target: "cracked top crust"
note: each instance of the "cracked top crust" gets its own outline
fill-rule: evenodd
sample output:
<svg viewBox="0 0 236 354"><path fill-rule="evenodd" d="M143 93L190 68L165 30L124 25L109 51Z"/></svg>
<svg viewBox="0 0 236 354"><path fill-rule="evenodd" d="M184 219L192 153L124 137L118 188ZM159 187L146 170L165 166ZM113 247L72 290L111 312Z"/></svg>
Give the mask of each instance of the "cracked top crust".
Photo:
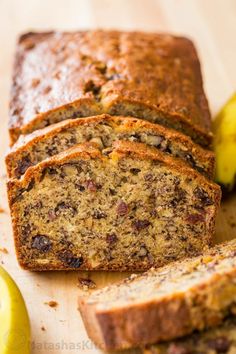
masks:
<svg viewBox="0 0 236 354"><path fill-rule="evenodd" d="M26 134L43 127L67 118L82 117L105 113L130 115L160 123L184 132L206 147L211 143L211 121L207 101L203 90L200 66L196 51L191 41L185 38L162 34L130 32L106 31L98 30L92 31L65 33L58 32L38 33L29 33L20 37L16 54L11 95L9 128L12 142L16 141L20 134Z"/></svg>

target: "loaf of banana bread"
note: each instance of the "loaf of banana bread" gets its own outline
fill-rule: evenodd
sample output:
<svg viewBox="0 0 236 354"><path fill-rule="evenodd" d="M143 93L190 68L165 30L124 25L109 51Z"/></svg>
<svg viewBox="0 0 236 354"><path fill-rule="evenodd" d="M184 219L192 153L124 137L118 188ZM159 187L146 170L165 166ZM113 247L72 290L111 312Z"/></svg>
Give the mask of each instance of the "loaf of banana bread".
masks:
<svg viewBox="0 0 236 354"><path fill-rule="evenodd" d="M171 340L191 333L195 330L201 330L219 325L227 315L235 311L236 287L236 239L223 245L216 246L201 256L186 260L172 263L162 268L152 269L140 276L132 276L124 281L96 291L86 297L81 296L79 300L80 311L90 338L100 347L108 350L142 346L154 343Z"/></svg>
<svg viewBox="0 0 236 354"><path fill-rule="evenodd" d="M214 228L216 212L218 208L221 194L219 186L210 181L182 161L141 143L119 141L114 143L114 147L101 151L89 143L77 146L51 157L28 169L21 179L11 179L8 183L8 194L13 224L16 248L20 264L25 268L35 270L60 269L95 269L129 271L145 270L153 266L160 266L176 259L197 254L211 243Z"/></svg>
<svg viewBox="0 0 236 354"><path fill-rule="evenodd" d="M197 332L191 335L181 338L177 340L160 344L150 346L143 350L143 354L224 354L236 354L236 316L230 316L220 325L202 332Z"/></svg>
<svg viewBox="0 0 236 354"><path fill-rule="evenodd" d="M65 150L78 144L90 141L96 143L101 150L111 146L115 140L125 140L139 142L155 147L166 153L184 160L191 166L212 180L214 174L215 158L213 153L202 148L198 145L192 142L190 138L179 132L145 121L127 117L116 117L103 114L103 115L89 118L68 120L55 124L25 136L21 136L7 155L6 158L6 164L9 178L15 177L19 178L24 174L28 167L36 164L51 156L53 156Z"/></svg>
<svg viewBox="0 0 236 354"><path fill-rule="evenodd" d="M58 32L40 33L28 33L20 37L16 53L11 94L9 129L12 143L16 141L20 134L28 134L35 130L63 120L69 118L86 117L103 113L114 115L131 116L141 118L173 128L191 136L193 140L206 147L212 142L211 121L207 102L203 89L200 65L193 43L186 38L172 36L168 34L158 34L135 32L125 32L96 30L92 31L65 33Z"/></svg>

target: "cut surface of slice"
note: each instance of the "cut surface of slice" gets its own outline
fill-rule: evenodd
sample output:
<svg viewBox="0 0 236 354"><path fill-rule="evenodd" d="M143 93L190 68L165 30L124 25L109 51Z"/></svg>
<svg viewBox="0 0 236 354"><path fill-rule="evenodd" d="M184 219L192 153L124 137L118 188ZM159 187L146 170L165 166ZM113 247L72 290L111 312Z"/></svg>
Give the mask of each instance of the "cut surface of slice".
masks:
<svg viewBox="0 0 236 354"><path fill-rule="evenodd" d="M119 284L115 284L94 292L90 296L79 299L80 310L89 335L99 347L106 349L119 349L139 346L171 340L192 333L193 331L216 326L222 322L225 316L235 309L236 285L236 240L216 246L201 256L173 263L158 269L152 269L140 276L132 276Z"/></svg>
<svg viewBox="0 0 236 354"><path fill-rule="evenodd" d="M21 136L6 157L6 162L9 178L15 177L18 178L27 170L27 168L78 144L90 141L96 143L101 150L111 146L114 141L119 140L125 140L137 142L141 142L154 147L173 156L181 158L194 168L212 180L214 173L215 158L213 153L202 148L196 144L188 137L174 130L168 129L162 126L145 121L129 117L114 117L107 115L101 115L95 117L80 119L66 120L62 122L37 131L31 134L25 136Z"/></svg>
<svg viewBox="0 0 236 354"><path fill-rule="evenodd" d="M218 353L232 354L236 353L236 317L232 315L228 318L220 325L214 328L209 329L202 332L196 332L191 335L184 337L174 341L152 345L143 350L143 354L210 354L220 354Z"/></svg>
<svg viewBox="0 0 236 354"><path fill-rule="evenodd" d="M20 180L13 179L8 181L8 192L18 257L22 266L31 270L65 269L144 270L149 268L153 265L160 266L176 259L197 254L211 243L214 231L215 219L221 196L220 188L180 160L169 156L153 148L148 148L144 143L115 142L113 147L101 152L92 144L79 145L29 168Z"/></svg>
<svg viewBox="0 0 236 354"><path fill-rule="evenodd" d="M210 114L206 97L204 93L199 60L193 43L186 38L164 34L110 31L94 30L96 31L72 32L29 33L20 37L17 47L11 93L9 129L12 143L16 141L20 134L27 134L33 131L69 118L86 117L104 113L142 118L181 131L203 146L208 147L211 143L212 139Z"/></svg>

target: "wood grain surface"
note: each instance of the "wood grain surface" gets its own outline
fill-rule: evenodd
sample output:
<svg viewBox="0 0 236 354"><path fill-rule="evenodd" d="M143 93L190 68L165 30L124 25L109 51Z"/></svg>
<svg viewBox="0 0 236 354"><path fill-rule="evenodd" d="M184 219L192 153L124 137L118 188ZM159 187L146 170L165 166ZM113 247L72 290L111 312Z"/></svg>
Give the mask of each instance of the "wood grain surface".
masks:
<svg viewBox="0 0 236 354"><path fill-rule="evenodd" d="M11 69L16 38L18 34L29 30L60 29L116 28L121 29L171 32L187 36L193 39L198 49L202 64L205 86L213 116L236 89L236 0L98 0L0 0L0 105L1 109L0 158L0 261L17 282L25 298L30 315L32 330L32 354L74 353L89 354L101 353L87 337L77 309L77 300L82 292L78 285L80 277L91 277L99 287L123 278L125 274L99 272L91 274L82 274L78 272L51 272L40 274L27 272L20 269L16 261L12 238L12 233L5 188L6 176L4 162L4 155L8 147L7 121L8 117L8 101L11 76ZM234 195L222 203L217 222L216 242L233 238L236 232L236 196ZM54 299L59 305L53 309L44 303Z"/></svg>

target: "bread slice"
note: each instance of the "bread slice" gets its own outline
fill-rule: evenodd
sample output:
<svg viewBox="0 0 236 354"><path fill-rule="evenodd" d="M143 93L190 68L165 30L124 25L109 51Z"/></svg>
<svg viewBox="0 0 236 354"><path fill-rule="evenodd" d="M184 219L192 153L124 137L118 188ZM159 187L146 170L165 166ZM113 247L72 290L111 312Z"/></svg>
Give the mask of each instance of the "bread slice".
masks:
<svg viewBox="0 0 236 354"><path fill-rule="evenodd" d="M220 354L218 353L235 354L236 352L236 316L230 316L220 325L214 328L209 329L203 332L197 332L189 336L173 341L150 346L143 350L143 354Z"/></svg>
<svg viewBox="0 0 236 354"><path fill-rule="evenodd" d="M215 218L221 195L219 186L210 181L181 161L140 143L128 142L116 142L113 148L101 152L89 144L79 145L29 168L20 180L13 179L8 182L9 201L13 223L16 247L19 261L24 268L35 270L62 269L76 269L123 270L135 271L149 269L152 265L160 266L176 259L197 254L211 242L214 231Z"/></svg>
<svg viewBox="0 0 236 354"><path fill-rule="evenodd" d="M123 282L95 291L89 296L79 300L80 311L90 338L100 347L104 349L119 349L146 345L174 339L191 333L195 330L201 330L219 325L231 311L235 311L236 289L236 240L216 246L202 256L173 263L158 269L152 269L140 276L133 276Z"/></svg>
<svg viewBox="0 0 236 354"><path fill-rule="evenodd" d="M86 117L104 113L142 118L180 131L192 137L194 141L206 147L210 145L212 139L210 115L206 98L203 90L202 79L199 60L193 43L186 38L172 36L168 34L159 34L135 32L125 32L96 30L92 31L65 33L61 32L39 33L28 33L20 37L16 53L11 94L9 129L12 143L16 141L20 134L27 134L33 131L69 118Z"/></svg>
<svg viewBox="0 0 236 354"><path fill-rule="evenodd" d="M91 141L97 143L100 149L110 147L115 140L125 140L145 143L171 155L183 159L192 167L212 179L214 174L215 158L213 153L202 148L198 145L192 142L190 138L174 130L168 129L159 125L129 117L115 117L104 115L88 118L81 119L67 120L40 130L25 136L22 135L10 151L6 157L6 162L9 178L19 178L26 171L28 167L36 164L51 156L53 156L65 150L78 144Z"/></svg>

